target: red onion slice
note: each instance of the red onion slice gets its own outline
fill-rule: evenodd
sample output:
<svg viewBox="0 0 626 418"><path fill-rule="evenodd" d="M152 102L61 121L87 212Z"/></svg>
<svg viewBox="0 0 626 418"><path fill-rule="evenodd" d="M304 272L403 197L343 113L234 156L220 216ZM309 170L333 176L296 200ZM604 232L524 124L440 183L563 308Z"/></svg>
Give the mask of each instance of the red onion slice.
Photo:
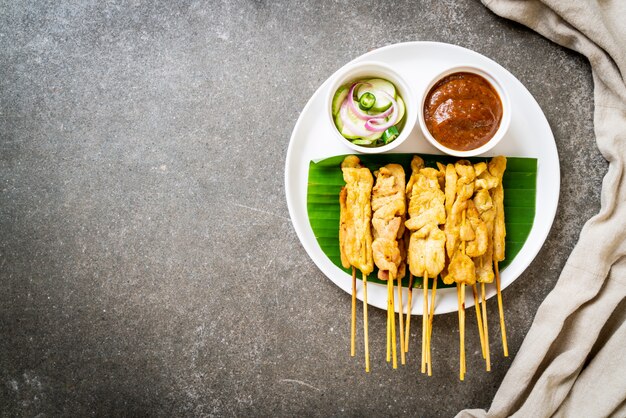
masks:
<svg viewBox="0 0 626 418"><path fill-rule="evenodd" d="M356 82L352 84L352 85L346 99L351 110L359 119L364 120L369 120L373 118L384 118L391 114L393 106L389 108L383 112L373 115L368 114L363 112L355 102L353 98L355 89L360 85L363 85L371 87L372 86L370 83L360 82ZM378 94L379 91L389 97L390 96L383 91L375 90Z"/></svg>
<svg viewBox="0 0 626 418"><path fill-rule="evenodd" d="M352 84L352 85L346 99L351 110L359 119L366 120L370 119L372 116L365 113L354 103L354 92L357 86L362 85L372 86L368 83L356 82Z"/></svg>
<svg viewBox="0 0 626 418"><path fill-rule="evenodd" d="M395 125L397 121L398 113L398 106L396 100L391 96L385 92L381 90L379 92L385 95L392 102L392 106L388 109L393 111L390 118L387 122L386 120L378 115L375 116L366 121L365 126L366 129L371 132L383 132L390 127Z"/></svg>

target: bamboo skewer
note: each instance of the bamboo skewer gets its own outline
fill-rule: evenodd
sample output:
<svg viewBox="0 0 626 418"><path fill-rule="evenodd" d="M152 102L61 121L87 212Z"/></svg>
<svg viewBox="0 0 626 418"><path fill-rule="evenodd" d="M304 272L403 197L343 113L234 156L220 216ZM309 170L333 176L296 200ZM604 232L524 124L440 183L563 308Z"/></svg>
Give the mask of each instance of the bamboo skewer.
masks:
<svg viewBox="0 0 626 418"><path fill-rule="evenodd" d="M408 293L407 312L406 318L405 341L405 351L407 354L409 349L410 329L410 325L412 306L412 299L413 279L413 275L410 273Z"/></svg>
<svg viewBox="0 0 626 418"><path fill-rule="evenodd" d="M484 332L486 351L486 370L489 371L491 370L490 357L489 341L488 330L487 314L486 305L486 300L485 283L481 283L482 305L482 312L483 318Z"/></svg>
<svg viewBox="0 0 626 418"><path fill-rule="evenodd" d="M428 375L432 377L432 366L431 345L432 327L434 316L435 305L435 301L437 286L437 279L436 276L433 280L433 285L432 289L430 307L430 311L428 316L427 335L427 347Z"/></svg>
<svg viewBox="0 0 626 418"><path fill-rule="evenodd" d="M427 356L426 352L427 348L427 334L428 320L427 318L429 310L428 309L428 274L426 270L423 274L423 312L422 319L423 317L422 336L422 357L421 372L426 373Z"/></svg>
<svg viewBox="0 0 626 418"><path fill-rule="evenodd" d="M508 347L506 333L503 305L501 293L501 284L499 270L498 265L498 261L495 261L495 274L497 294L498 306L499 309L500 323L502 339L504 356L508 358Z"/></svg>
<svg viewBox="0 0 626 418"><path fill-rule="evenodd" d="M365 367L366 373L370 371L369 345L368 332L368 320L367 305L368 307L367 298L367 275L362 275L363 280L364 296L363 303L364 325L364 336L365 358Z"/></svg>
<svg viewBox="0 0 626 418"><path fill-rule="evenodd" d="M400 331L399 329L400 337L400 343L401 365L405 365L406 361L405 352L404 327L403 313L402 292L402 279L398 277L398 283L399 315L399 319ZM395 308L394 310L394 316L395 314Z"/></svg>
<svg viewBox="0 0 626 418"><path fill-rule="evenodd" d="M351 314L352 312L351 319L351 356L353 357L355 356L356 324L356 269L353 265L352 270L352 301Z"/></svg>
<svg viewBox="0 0 626 418"><path fill-rule="evenodd" d="M480 340L482 353L483 358L486 359L486 349L485 344L484 329L482 317L481 312L481 307L477 287L476 283L472 287L476 314Z"/></svg>
<svg viewBox="0 0 626 418"><path fill-rule="evenodd" d="M461 368L460 380L463 381L466 370L465 357L465 284L466 283L462 282L460 288L460 297L459 295L460 302L460 322L459 326L460 340L460 370ZM464 210L462 214L462 226L465 226L466 218L466 210ZM461 249L464 255L466 251L466 242L462 241L461 245Z"/></svg>
<svg viewBox="0 0 626 418"><path fill-rule="evenodd" d="M389 364L391 361L391 318L390 314L391 306L391 300L390 293L389 282L387 282L387 343L386 360Z"/></svg>
<svg viewBox="0 0 626 418"><path fill-rule="evenodd" d="M463 365L463 340L461 332L462 312L461 314L462 309L461 308L462 304L461 299L461 291L460 284L457 283L457 296L458 308L459 330L459 345L460 349L459 366L459 377L462 382L463 378L463 372L464 374Z"/></svg>
<svg viewBox="0 0 626 418"><path fill-rule="evenodd" d="M463 372L461 377L461 381L465 379L465 370L466 372L465 363L465 283L461 283L461 318L462 316L461 325L461 364L463 368Z"/></svg>
<svg viewBox="0 0 626 418"><path fill-rule="evenodd" d="M391 310L387 312L390 314L391 326L391 332L392 354L392 365L394 369L397 369L397 348L396 339L395 316L394 297L393 290L394 284L391 276L388 280L388 284L390 287L390 292Z"/></svg>

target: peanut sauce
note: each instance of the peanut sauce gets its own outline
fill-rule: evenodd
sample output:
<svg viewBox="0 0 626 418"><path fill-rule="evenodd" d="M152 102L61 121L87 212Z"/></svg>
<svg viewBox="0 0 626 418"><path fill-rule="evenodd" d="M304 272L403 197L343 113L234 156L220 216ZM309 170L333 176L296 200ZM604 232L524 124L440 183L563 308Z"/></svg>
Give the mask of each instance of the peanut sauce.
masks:
<svg viewBox="0 0 626 418"><path fill-rule="evenodd" d="M479 75L466 72L459 72L448 75L436 83L429 92L424 103L424 120L429 131L438 142L451 149L459 151L473 150L487 143L494 135L498 129L502 118L502 106L500 98L494 88L486 79Z"/></svg>

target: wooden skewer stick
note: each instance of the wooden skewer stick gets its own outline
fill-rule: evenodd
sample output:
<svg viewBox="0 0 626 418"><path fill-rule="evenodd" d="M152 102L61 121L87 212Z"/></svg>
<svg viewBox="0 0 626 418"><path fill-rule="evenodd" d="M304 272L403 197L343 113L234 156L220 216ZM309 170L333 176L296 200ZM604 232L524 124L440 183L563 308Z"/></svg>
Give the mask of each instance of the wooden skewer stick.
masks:
<svg viewBox="0 0 626 418"><path fill-rule="evenodd" d="M426 374L427 354L426 356L427 338L427 331L428 321L427 316L429 311L428 308L428 274L426 270L423 274L423 312L422 316L423 320L422 329L422 357L421 372Z"/></svg>
<svg viewBox="0 0 626 418"><path fill-rule="evenodd" d="M482 355L485 360L486 354L484 334L484 329L483 322L481 314L481 307L477 287L476 283L472 287L476 314L480 340Z"/></svg>
<svg viewBox="0 0 626 418"><path fill-rule="evenodd" d="M409 353L408 352L409 347L410 331L410 325L412 306L412 298L413 280L413 276L411 273L410 275L409 281L408 296L406 321L405 338L405 352Z"/></svg>
<svg viewBox="0 0 626 418"><path fill-rule="evenodd" d="M464 380L464 376L466 371L465 342L465 283L461 283L461 299L462 319L460 331L462 344L461 347L461 353L463 372L461 380Z"/></svg>
<svg viewBox="0 0 626 418"><path fill-rule="evenodd" d="M490 361L490 354L489 343L488 328L487 315L486 304L486 300L485 283L481 283L482 305L482 314L483 318L484 332L486 351L486 370L489 371L491 370Z"/></svg>
<svg viewBox="0 0 626 418"><path fill-rule="evenodd" d="M504 355L506 357L508 357L508 346L507 342L504 315L503 305L501 293L501 284L499 270L498 265L498 261L495 261L495 273L497 294L498 306L499 309L500 323L502 339Z"/></svg>
<svg viewBox="0 0 626 418"><path fill-rule="evenodd" d="M391 331L392 353L392 365L394 369L397 369L397 346L396 339L395 316L394 293L393 294L394 283L393 278L389 276L388 283L390 286L390 292L391 308L388 312L390 316L391 324Z"/></svg>
<svg viewBox="0 0 626 418"><path fill-rule="evenodd" d="M351 322L351 356L354 357L355 355L356 326L356 269L353 265L352 270L352 308L351 313L352 311Z"/></svg>
<svg viewBox="0 0 626 418"><path fill-rule="evenodd" d="M391 302L389 282L387 282L387 345L386 360L389 364L391 361L391 317L390 313L391 307Z"/></svg>
<svg viewBox="0 0 626 418"><path fill-rule="evenodd" d="M368 304L367 299L367 275L362 275L363 281L364 294L363 303L364 325L364 336L365 358L365 367L366 373L370 371L369 345L368 330L368 314L367 308Z"/></svg>
<svg viewBox="0 0 626 418"><path fill-rule="evenodd" d="M428 370L428 375L432 377L432 367L431 346L432 326L434 318L435 302L436 293L437 287L437 279L436 276L433 280L433 285L432 289L430 307L430 311L428 321L428 328L427 332L428 336L427 341L427 348Z"/></svg>
<svg viewBox="0 0 626 418"><path fill-rule="evenodd" d="M401 364L405 365L406 361L405 352L404 327L403 313L402 292L402 279L398 278L398 288L399 310L399 319L400 331L399 329L400 335L400 342ZM394 314L395 316L395 309Z"/></svg>
<svg viewBox="0 0 626 418"><path fill-rule="evenodd" d="M461 295L460 284L457 283L457 295L458 309L459 331L459 345L460 349L459 366L460 367L459 372L459 377L462 382L463 379L463 364L462 360L463 358L462 351L463 341L461 335L461 323L462 319L461 315Z"/></svg>
<svg viewBox="0 0 626 418"><path fill-rule="evenodd" d="M461 345L460 349L461 375L460 380L464 381L464 376L466 371L465 356L465 284L466 283L462 282L460 292L460 325L460 337ZM464 210L462 214L462 226L465 226L466 218L466 214L467 210ZM466 241L462 240L461 247L464 255L466 251Z"/></svg>

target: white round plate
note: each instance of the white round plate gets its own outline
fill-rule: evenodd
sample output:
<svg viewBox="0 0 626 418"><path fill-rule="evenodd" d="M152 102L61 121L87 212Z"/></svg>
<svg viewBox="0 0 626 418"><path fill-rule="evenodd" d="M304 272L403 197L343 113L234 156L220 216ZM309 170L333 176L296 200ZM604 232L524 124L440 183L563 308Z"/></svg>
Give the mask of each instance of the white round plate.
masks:
<svg viewBox="0 0 626 418"><path fill-rule="evenodd" d="M560 185L560 171L557 150L552 131L539 105L520 81L494 61L476 52L450 44L431 42L410 42L391 45L369 52L352 61L380 61L393 67L419 94L433 77L448 67L463 64L480 66L494 73L502 81L510 96L512 115L510 127L503 141L489 152L488 156L502 155L514 157L531 157L538 158L535 220L528 238L519 253L501 273L502 288L507 287L527 268L541 248L548 234L555 216L558 202ZM349 148L335 139L326 117L324 100L329 83L327 79L312 96L299 117L292 134L287 154L285 173L285 184L287 203L294 228L304 248L315 263L325 275L344 291L351 293L351 277L333 264L323 252L318 244L308 220L306 200L309 162L336 155L353 153ZM442 154L422 136L417 123L407 140L393 152L402 153ZM456 288L445 288L437 291L436 314L452 312L458 310ZM386 310L386 286L368 282L368 304ZM413 297L412 314L419 315L422 311L421 297ZM361 301L363 295L362 282L358 280L357 296ZM488 285L488 297L495 295L495 285ZM473 306L473 297L466 297L467 307ZM408 289L404 288L403 302L407 300Z"/></svg>

